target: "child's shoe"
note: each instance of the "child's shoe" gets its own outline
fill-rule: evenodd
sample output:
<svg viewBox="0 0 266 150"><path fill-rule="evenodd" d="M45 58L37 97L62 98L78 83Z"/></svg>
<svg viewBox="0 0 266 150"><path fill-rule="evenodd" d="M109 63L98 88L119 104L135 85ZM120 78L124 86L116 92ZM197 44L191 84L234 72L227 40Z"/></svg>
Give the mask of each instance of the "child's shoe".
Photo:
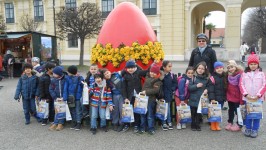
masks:
<svg viewBox="0 0 266 150"><path fill-rule="evenodd" d="M173 130L173 126L172 123L168 123L168 128L169 130Z"/></svg>
<svg viewBox="0 0 266 150"><path fill-rule="evenodd" d="M42 122L41 126L42 124L42 126L46 126L48 121L47 119L43 119Z"/></svg>
<svg viewBox="0 0 266 150"><path fill-rule="evenodd" d="M73 121L72 121L70 130L71 129L75 129L77 125L77 122Z"/></svg>
<svg viewBox="0 0 266 150"><path fill-rule="evenodd" d="M184 123L185 124L181 124L181 128L183 129L186 129L186 124Z"/></svg>
<svg viewBox="0 0 266 150"><path fill-rule="evenodd" d="M56 124L52 124L49 128L50 131L52 131L56 130L57 126Z"/></svg>
<svg viewBox="0 0 266 150"><path fill-rule="evenodd" d="M154 135L155 133L155 131L154 130L150 130L148 133L151 135Z"/></svg>
<svg viewBox="0 0 266 150"><path fill-rule="evenodd" d="M104 127L101 127L104 132L108 132L108 130L107 126L102 126Z"/></svg>
<svg viewBox="0 0 266 150"><path fill-rule="evenodd" d="M134 133L138 133L139 131L139 130L138 126L134 126Z"/></svg>
<svg viewBox="0 0 266 150"><path fill-rule="evenodd" d="M220 131L221 129L218 122L213 123L215 124L216 131Z"/></svg>
<svg viewBox="0 0 266 150"><path fill-rule="evenodd" d="M182 128L181 124L179 123L178 123L176 128L178 129L176 130L181 130Z"/></svg>
<svg viewBox="0 0 266 150"><path fill-rule="evenodd" d="M199 125L196 126L196 131L201 131L201 126Z"/></svg>
<svg viewBox="0 0 266 150"><path fill-rule="evenodd" d="M168 128L167 124L163 124L162 127L163 131L167 131L168 129Z"/></svg>
<svg viewBox="0 0 266 150"><path fill-rule="evenodd" d="M63 124L58 124L57 128L56 126L56 131L60 131L63 130Z"/></svg>
<svg viewBox="0 0 266 150"><path fill-rule="evenodd" d="M75 128L76 131L79 131L81 128L81 123L77 123L76 127Z"/></svg>
<svg viewBox="0 0 266 150"><path fill-rule="evenodd" d="M240 131L240 129L238 125L237 124L233 124L235 125L231 126L231 131Z"/></svg>
<svg viewBox="0 0 266 150"><path fill-rule="evenodd" d="M114 124L113 126L113 130L116 131L118 131L118 125Z"/></svg>
<svg viewBox="0 0 266 150"><path fill-rule="evenodd" d="M212 131L216 131L216 126L215 122L211 122L211 124L210 128Z"/></svg>
<svg viewBox="0 0 266 150"><path fill-rule="evenodd" d="M30 120L26 119L25 125L29 125L30 124Z"/></svg>
<svg viewBox="0 0 266 150"><path fill-rule="evenodd" d="M195 124L191 124L191 129L192 131L196 131L197 129L196 130L196 125Z"/></svg>
<svg viewBox="0 0 266 150"><path fill-rule="evenodd" d="M250 137L251 133L251 129L245 129L244 135L247 137Z"/></svg>
<svg viewBox="0 0 266 150"><path fill-rule="evenodd" d="M122 130L122 132L125 132L129 130L129 126L127 125L126 124Z"/></svg>
<svg viewBox="0 0 266 150"><path fill-rule="evenodd" d="M94 136L96 133L96 128L91 128L91 131Z"/></svg>
<svg viewBox="0 0 266 150"><path fill-rule="evenodd" d="M232 127L232 123L228 123L225 128L226 130L230 131Z"/></svg>
<svg viewBox="0 0 266 150"><path fill-rule="evenodd" d="M145 132L145 130L139 130L138 134L144 134Z"/></svg>
<svg viewBox="0 0 266 150"><path fill-rule="evenodd" d="M250 136L250 137L255 138L258 136L258 131L256 130L252 130Z"/></svg>

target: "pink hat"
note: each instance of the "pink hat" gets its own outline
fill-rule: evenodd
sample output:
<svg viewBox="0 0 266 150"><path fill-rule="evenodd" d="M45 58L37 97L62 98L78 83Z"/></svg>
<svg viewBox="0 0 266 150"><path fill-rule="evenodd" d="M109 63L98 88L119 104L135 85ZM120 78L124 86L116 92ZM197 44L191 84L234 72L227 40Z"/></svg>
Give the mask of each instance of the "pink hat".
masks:
<svg viewBox="0 0 266 150"><path fill-rule="evenodd" d="M253 53L248 57L248 65L252 63L260 64L259 63L259 59L257 55Z"/></svg>
<svg viewBox="0 0 266 150"><path fill-rule="evenodd" d="M160 66L159 66L156 64L152 64L151 69L150 67L150 72L152 72L158 75L160 72Z"/></svg>

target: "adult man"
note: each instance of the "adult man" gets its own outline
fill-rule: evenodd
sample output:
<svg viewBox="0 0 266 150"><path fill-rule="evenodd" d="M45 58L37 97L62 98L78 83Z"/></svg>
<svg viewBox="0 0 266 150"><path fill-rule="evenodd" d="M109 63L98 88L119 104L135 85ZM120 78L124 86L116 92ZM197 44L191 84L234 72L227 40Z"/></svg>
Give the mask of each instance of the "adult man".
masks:
<svg viewBox="0 0 266 150"><path fill-rule="evenodd" d="M213 66L214 64L217 60L216 56L216 52L209 46L207 44L208 39L206 35L202 33L197 35L197 45L199 46L192 51L190 59L189 64L188 66L192 66L195 67L198 63L202 61L206 62L207 66L208 69L210 73L212 73L214 72L214 68Z"/></svg>
<svg viewBox="0 0 266 150"><path fill-rule="evenodd" d="M247 53L249 48L246 43L247 42L243 42L241 46L240 47L240 53L242 57L242 59L241 63L244 63L245 61L245 56Z"/></svg>
<svg viewBox="0 0 266 150"><path fill-rule="evenodd" d="M12 56L12 52L11 50L7 50L6 53L6 55L4 57L4 63L5 69L6 69L8 73L8 77L13 79L13 68L15 61L15 59L13 55Z"/></svg>

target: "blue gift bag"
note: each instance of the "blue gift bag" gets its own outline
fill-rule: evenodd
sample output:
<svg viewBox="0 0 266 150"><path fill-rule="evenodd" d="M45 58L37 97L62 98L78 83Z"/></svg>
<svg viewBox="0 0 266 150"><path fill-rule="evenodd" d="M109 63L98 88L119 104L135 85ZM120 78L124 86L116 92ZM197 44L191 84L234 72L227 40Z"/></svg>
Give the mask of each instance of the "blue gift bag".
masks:
<svg viewBox="0 0 266 150"><path fill-rule="evenodd" d="M168 109L171 109L169 108L168 107L168 103L165 103L165 100L161 99L163 100L158 100L157 103L156 108L156 112L155 116L159 119L161 120L165 120L167 119L167 115Z"/></svg>
<svg viewBox="0 0 266 150"><path fill-rule="evenodd" d="M208 106L208 122L222 122L222 117L221 104L219 104L216 100L215 102L211 102Z"/></svg>
<svg viewBox="0 0 266 150"><path fill-rule="evenodd" d="M175 107L177 108L177 116L178 114L180 121L178 122L183 123L188 123L192 122L191 115L191 111L190 106L189 106L186 104L181 105L180 103L180 106Z"/></svg>
<svg viewBox="0 0 266 150"><path fill-rule="evenodd" d="M55 103L54 101L55 113L55 118L58 119L65 119L66 117L66 102L64 101L56 101Z"/></svg>
<svg viewBox="0 0 266 150"><path fill-rule="evenodd" d="M134 122L134 117L133 108L131 104L123 104L122 111L121 123L122 122L127 123Z"/></svg>
<svg viewBox="0 0 266 150"><path fill-rule="evenodd" d="M262 101L252 101L248 100L246 103L246 119L261 119L263 118L263 114Z"/></svg>
<svg viewBox="0 0 266 150"><path fill-rule="evenodd" d="M147 112L148 100L148 96L139 94L137 96L136 94L134 105L134 113L141 114L146 114Z"/></svg>
<svg viewBox="0 0 266 150"><path fill-rule="evenodd" d="M49 112L49 105L45 100L41 100L38 105L37 108L37 117L42 118L40 119L44 119L48 118Z"/></svg>

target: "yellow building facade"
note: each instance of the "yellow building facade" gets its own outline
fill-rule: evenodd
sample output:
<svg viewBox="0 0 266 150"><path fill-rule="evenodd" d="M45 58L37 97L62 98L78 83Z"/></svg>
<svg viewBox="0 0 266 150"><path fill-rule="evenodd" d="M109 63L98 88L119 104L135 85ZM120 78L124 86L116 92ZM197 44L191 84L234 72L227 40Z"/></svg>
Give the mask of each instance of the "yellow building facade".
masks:
<svg viewBox="0 0 266 150"><path fill-rule="evenodd" d="M157 35L157 39L163 44L163 48L165 52L165 59L170 60L179 61L188 60L192 51L196 46L196 42L195 38L198 33L202 33L203 18L205 14L211 11L223 11L226 13L225 26L224 48L220 48L216 51L218 56L221 60L232 59L239 59L239 47L241 43L241 15L244 10L250 7L257 7L260 5L266 6L266 1L254 0L175 0L0 0L0 14L6 19L7 31L10 32L21 31L20 22L21 17L27 14L41 23L37 30L38 31L47 34L54 35L54 19L53 8L57 13L63 6L70 7L77 7L84 2L89 2L96 3L102 11L104 19L112 9L120 3L125 1L134 3L145 13L148 19ZM79 40L73 40L71 37L71 40L67 39L62 41L58 40L57 42L58 52L58 57L63 60L79 60L80 44ZM85 48L84 60L89 60L90 58L91 47L96 43L96 39L87 39L84 46Z"/></svg>

